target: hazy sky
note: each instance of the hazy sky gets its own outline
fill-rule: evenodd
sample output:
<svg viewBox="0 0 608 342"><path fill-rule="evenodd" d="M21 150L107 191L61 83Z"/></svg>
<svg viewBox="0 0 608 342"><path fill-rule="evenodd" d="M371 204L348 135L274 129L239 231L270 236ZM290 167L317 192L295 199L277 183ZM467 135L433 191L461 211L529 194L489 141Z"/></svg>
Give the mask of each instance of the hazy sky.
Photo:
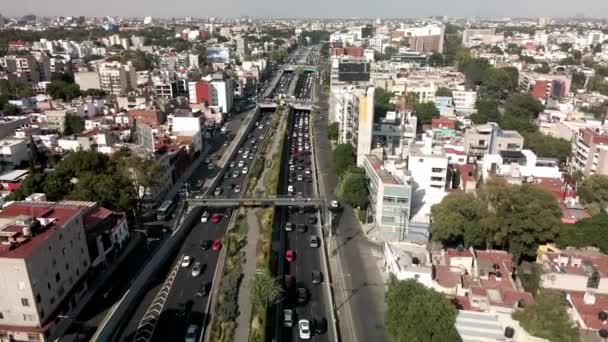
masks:
<svg viewBox="0 0 608 342"><path fill-rule="evenodd" d="M246 15L254 16L293 17L330 17L334 16L345 17L410 17L436 15L461 16L574 16L579 13L591 17L608 17L608 0L430 0L426 1L414 0L242 0L0 0L0 11L7 16L29 14L44 15L127 16L151 16L236 17Z"/></svg>

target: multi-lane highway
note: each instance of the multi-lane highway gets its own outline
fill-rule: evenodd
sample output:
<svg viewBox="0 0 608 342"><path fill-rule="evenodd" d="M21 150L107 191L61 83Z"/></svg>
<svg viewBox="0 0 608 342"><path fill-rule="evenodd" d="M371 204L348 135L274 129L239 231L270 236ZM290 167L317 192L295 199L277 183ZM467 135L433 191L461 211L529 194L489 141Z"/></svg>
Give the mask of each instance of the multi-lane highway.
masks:
<svg viewBox="0 0 608 342"><path fill-rule="evenodd" d="M188 329L192 326L198 339L207 319L206 310L209 298L208 293L212 283L217 264L220 246L227 229L230 214L228 210L204 209L208 216L204 223L201 218L197 218L197 224L189 233L179 251L168 265L164 276L157 280L122 330L118 341L150 342L183 341ZM260 142L269 131L268 114L263 114L256 120L259 124L246 133L248 138L237 148L241 151L230 161L225 173L228 177L224 179L224 174L217 175L221 178L216 188L209 189L209 194L221 198L236 198L242 193L248 170L256 153L252 141ZM191 186L196 187L202 185L204 177L191 180ZM200 275L194 276L194 265L200 262ZM182 264L186 255L191 261ZM241 190L235 191L238 186ZM207 165L201 168L207 169Z"/></svg>

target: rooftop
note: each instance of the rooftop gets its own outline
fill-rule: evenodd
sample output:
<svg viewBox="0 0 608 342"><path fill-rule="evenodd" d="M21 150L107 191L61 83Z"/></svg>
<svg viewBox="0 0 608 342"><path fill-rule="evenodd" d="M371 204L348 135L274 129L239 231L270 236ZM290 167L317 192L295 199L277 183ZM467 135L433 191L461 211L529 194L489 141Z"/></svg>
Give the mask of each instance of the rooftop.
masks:
<svg viewBox="0 0 608 342"><path fill-rule="evenodd" d="M599 313L608 311L608 296L593 294L588 294L577 292L571 292L566 295L573 308L577 311L580 318L584 324L583 328L595 330L604 329L608 329L608 321L599 318Z"/></svg>

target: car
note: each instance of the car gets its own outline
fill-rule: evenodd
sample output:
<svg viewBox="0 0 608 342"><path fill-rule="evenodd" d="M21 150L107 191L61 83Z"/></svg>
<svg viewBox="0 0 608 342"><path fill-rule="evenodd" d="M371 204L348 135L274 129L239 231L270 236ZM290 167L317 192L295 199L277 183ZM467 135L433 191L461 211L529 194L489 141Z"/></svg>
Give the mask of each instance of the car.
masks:
<svg viewBox="0 0 608 342"><path fill-rule="evenodd" d="M307 289L303 287L298 287L296 291L297 299L297 303L300 305L304 305L308 302L309 296L309 294Z"/></svg>
<svg viewBox="0 0 608 342"><path fill-rule="evenodd" d="M208 164L207 168L209 169L207 170L213 170L215 167L215 165L211 163L212 164Z"/></svg>
<svg viewBox="0 0 608 342"><path fill-rule="evenodd" d="M294 192L294 188L293 185L289 185L288 188L288 193L292 193Z"/></svg>
<svg viewBox="0 0 608 342"><path fill-rule="evenodd" d="M222 219L222 215L218 213L214 213L211 217L211 222L214 223L219 223L221 220Z"/></svg>
<svg viewBox="0 0 608 342"><path fill-rule="evenodd" d="M252 154L254 153L250 154L248 158L249 160L253 160L254 158L254 154Z"/></svg>
<svg viewBox="0 0 608 342"><path fill-rule="evenodd" d="M243 160L240 160L238 163L238 167L243 167L245 165Z"/></svg>
<svg viewBox="0 0 608 342"><path fill-rule="evenodd" d="M247 174L248 172L248 167L244 167L242 170L242 174Z"/></svg>
<svg viewBox="0 0 608 342"><path fill-rule="evenodd" d="M198 326L192 324L188 326L186 333L184 342L197 342Z"/></svg>
<svg viewBox="0 0 608 342"><path fill-rule="evenodd" d="M186 255L182 256L181 267L185 268L189 267L192 261L192 258L190 256Z"/></svg>
<svg viewBox="0 0 608 342"><path fill-rule="evenodd" d="M208 157L204 159L205 164L206 163L210 163L211 159Z"/></svg>
<svg viewBox="0 0 608 342"><path fill-rule="evenodd" d="M290 184L293 183L294 183L295 179L291 177L290 178L289 176L288 181Z"/></svg>
<svg viewBox="0 0 608 342"><path fill-rule="evenodd" d="M309 239L309 246L313 248L318 248L320 244L319 242L319 238L315 235L311 235Z"/></svg>
<svg viewBox="0 0 608 342"><path fill-rule="evenodd" d="M209 216L210 216L208 211L207 211L203 212L203 213L201 217L201 222L204 223L208 222Z"/></svg>
<svg viewBox="0 0 608 342"><path fill-rule="evenodd" d="M192 277L198 277L201 273L204 268L200 261L198 261L194 263L191 273Z"/></svg>
<svg viewBox="0 0 608 342"><path fill-rule="evenodd" d="M295 260L295 254L292 249L288 249L285 254L285 257L286 261L291 263L292 262Z"/></svg>
<svg viewBox="0 0 608 342"><path fill-rule="evenodd" d="M307 230L307 226L304 224L298 224L297 228L298 232L303 233L305 233Z"/></svg>
<svg viewBox="0 0 608 342"><path fill-rule="evenodd" d="M217 196L221 195L222 194L222 190L221 187L217 187L214 191L214 195Z"/></svg>
<svg viewBox="0 0 608 342"><path fill-rule="evenodd" d="M286 222L285 227L285 231L292 231L293 229L293 224L290 222Z"/></svg>
<svg viewBox="0 0 608 342"><path fill-rule="evenodd" d="M236 193L240 193L241 189L241 186L240 185L236 185L234 189L235 194Z"/></svg>
<svg viewBox="0 0 608 342"><path fill-rule="evenodd" d="M240 148L237 152L238 154L242 154L243 152L242 148L241 150Z"/></svg>
<svg viewBox="0 0 608 342"><path fill-rule="evenodd" d="M217 251L219 251L221 249L222 245L221 241L219 240L214 240L212 244L212 250Z"/></svg>
<svg viewBox="0 0 608 342"><path fill-rule="evenodd" d="M202 240L200 244L200 248L204 249L202 250L207 250L211 247L212 243L212 241L210 240Z"/></svg>
<svg viewBox="0 0 608 342"><path fill-rule="evenodd" d="M313 320L313 322L314 332L318 334L322 334L326 332L327 330L327 320L323 317L318 317Z"/></svg>
<svg viewBox="0 0 608 342"><path fill-rule="evenodd" d="M223 179L229 179L230 177L230 173L226 172L225 174L224 172Z"/></svg>
<svg viewBox="0 0 608 342"><path fill-rule="evenodd" d="M283 278L283 284L285 288L286 289L290 289L294 283L295 281L293 276L291 275L284 275Z"/></svg>
<svg viewBox="0 0 608 342"><path fill-rule="evenodd" d="M305 174L310 175L311 174L311 170L308 168L305 169Z"/></svg>
<svg viewBox="0 0 608 342"><path fill-rule="evenodd" d="M294 311L290 309L287 309L283 310L283 325L286 327L292 327L294 322Z"/></svg>
<svg viewBox="0 0 608 342"><path fill-rule="evenodd" d="M315 284L322 284L323 282L323 274L319 271L316 270L312 271L312 283Z"/></svg>
<svg viewBox="0 0 608 342"><path fill-rule="evenodd" d="M231 168L234 168L236 165L237 164L233 161L232 160L229 164L230 169Z"/></svg>
<svg viewBox="0 0 608 342"><path fill-rule="evenodd" d="M303 176L302 174L298 174L296 179L298 180L296 181L303 181Z"/></svg>
<svg viewBox="0 0 608 342"><path fill-rule="evenodd" d="M236 178L238 177L240 173L238 171L234 171L232 175L232 178Z"/></svg>
<svg viewBox="0 0 608 342"><path fill-rule="evenodd" d="M233 183L230 183L230 184L226 186L226 188L227 190L231 190L235 187Z"/></svg>
<svg viewBox="0 0 608 342"><path fill-rule="evenodd" d="M196 291L196 296L200 296L203 297L208 295L209 291L209 283L203 282L200 286Z"/></svg>
<svg viewBox="0 0 608 342"><path fill-rule="evenodd" d="M299 335L300 339L307 340L311 338L310 322L306 319L300 319L298 323Z"/></svg>
<svg viewBox="0 0 608 342"><path fill-rule="evenodd" d="M311 216L308 216L308 223L311 224L316 224L317 222L317 217L313 215L309 215Z"/></svg>

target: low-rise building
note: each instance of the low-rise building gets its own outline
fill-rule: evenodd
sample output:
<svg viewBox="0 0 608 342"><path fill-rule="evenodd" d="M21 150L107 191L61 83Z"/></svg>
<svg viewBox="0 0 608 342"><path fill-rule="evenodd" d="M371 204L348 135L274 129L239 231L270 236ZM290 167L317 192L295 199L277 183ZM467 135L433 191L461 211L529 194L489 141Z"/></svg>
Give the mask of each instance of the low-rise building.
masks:
<svg viewBox="0 0 608 342"><path fill-rule="evenodd" d="M28 149L28 144L26 140L16 139L2 139L0 142L0 161L3 169L10 169L17 168L25 161L29 160Z"/></svg>
<svg viewBox="0 0 608 342"><path fill-rule="evenodd" d="M386 271L394 275L397 279L402 280L414 279L429 288L433 288L433 281L432 277L433 271L429 252L425 244L418 244L406 242L396 242L392 243L384 242L384 266Z"/></svg>

